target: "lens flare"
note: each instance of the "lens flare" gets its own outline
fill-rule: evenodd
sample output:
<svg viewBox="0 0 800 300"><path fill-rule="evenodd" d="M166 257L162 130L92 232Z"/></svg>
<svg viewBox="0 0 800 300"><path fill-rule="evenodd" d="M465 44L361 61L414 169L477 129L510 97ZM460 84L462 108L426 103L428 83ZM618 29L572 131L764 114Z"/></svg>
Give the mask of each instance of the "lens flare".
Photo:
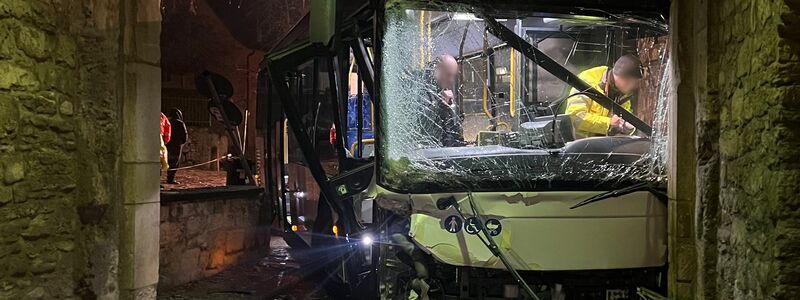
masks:
<svg viewBox="0 0 800 300"><path fill-rule="evenodd" d="M363 246L371 246L374 242L374 240L372 236L370 235L365 235L361 237L361 242Z"/></svg>

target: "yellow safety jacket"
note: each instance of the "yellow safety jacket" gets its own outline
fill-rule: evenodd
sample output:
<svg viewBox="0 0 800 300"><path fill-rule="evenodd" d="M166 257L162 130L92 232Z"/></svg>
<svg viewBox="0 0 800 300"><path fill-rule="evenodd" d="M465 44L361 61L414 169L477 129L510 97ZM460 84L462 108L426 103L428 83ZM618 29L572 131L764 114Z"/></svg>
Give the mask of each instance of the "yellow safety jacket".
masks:
<svg viewBox="0 0 800 300"><path fill-rule="evenodd" d="M576 136L578 138L602 135L607 135L609 129L611 117L610 111L587 96L581 95L577 95L567 99L567 107L565 113L571 115ZM607 95L606 87L604 87L603 77L608 70L608 66L600 66L589 69L578 74L579 78L588 83L597 90ZM627 110L631 112L631 102L629 98L622 103L618 103ZM579 92L573 88L570 92L571 95Z"/></svg>
<svg viewBox="0 0 800 300"><path fill-rule="evenodd" d="M168 156L168 150L164 142L163 135L160 135L159 139L161 143L160 144L160 153L161 171L166 171L169 169Z"/></svg>

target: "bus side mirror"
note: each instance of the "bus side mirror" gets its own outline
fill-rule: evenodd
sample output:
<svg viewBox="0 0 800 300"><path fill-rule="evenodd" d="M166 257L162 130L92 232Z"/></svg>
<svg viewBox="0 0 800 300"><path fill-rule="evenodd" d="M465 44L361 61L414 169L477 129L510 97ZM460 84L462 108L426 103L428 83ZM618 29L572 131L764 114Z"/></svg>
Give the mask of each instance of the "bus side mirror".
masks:
<svg viewBox="0 0 800 300"><path fill-rule="evenodd" d="M196 78L196 88L199 93L205 97L212 98L212 94L209 86L207 83L207 79L210 79L214 86L218 95L219 95L223 98L230 98L233 94L234 90L232 85L230 81L222 75L205 70L200 74Z"/></svg>

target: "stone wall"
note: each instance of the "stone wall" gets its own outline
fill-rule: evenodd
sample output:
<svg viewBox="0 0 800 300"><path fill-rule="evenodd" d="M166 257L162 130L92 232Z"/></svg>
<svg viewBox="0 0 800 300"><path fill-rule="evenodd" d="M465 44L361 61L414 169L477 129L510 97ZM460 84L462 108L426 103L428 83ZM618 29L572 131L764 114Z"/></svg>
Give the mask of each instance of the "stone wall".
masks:
<svg viewBox="0 0 800 300"><path fill-rule="evenodd" d="M671 288L671 299L800 299L800 183L800 164L796 161L800 154L800 12L800 2L792 0L750 1L732 0L709 3L705 1L677 1L672 4L684 7L672 11L684 14L674 20L679 52L684 52L679 69L681 84L687 84L683 94L678 90L679 103L686 100L696 103L696 149L690 142L677 147L685 150L687 145L696 150L696 201L694 206L671 208L670 214L678 217L694 214L694 230L690 231L693 242L684 240L671 246L671 252L684 250L691 257L691 249L696 249L696 260L673 260L677 270L696 271L695 275L686 277L683 282L693 284L694 295ZM675 226L687 226L685 218Z"/></svg>
<svg viewBox="0 0 800 300"><path fill-rule="evenodd" d="M800 155L800 38L800 2L780 0L766 1L726 1L710 12L709 55L709 70L717 71L708 75L708 101L717 105L718 122L719 134L719 183L719 218L717 233L717 292L719 299L797 299L800 295L800 190L800 165L797 160Z"/></svg>
<svg viewBox="0 0 800 300"><path fill-rule="evenodd" d="M203 278L213 275L242 260L256 257L257 254L265 254L269 246L268 227L258 228L259 221L260 197L258 193L262 189L256 188L255 193L224 196L224 198L200 199L171 202L162 201L160 225L161 234L160 251L160 273L159 288L167 288Z"/></svg>
<svg viewBox="0 0 800 300"><path fill-rule="evenodd" d="M184 160L183 165L191 165L203 163L220 157L227 154L229 146L227 133L222 130L215 130L214 128L194 126L189 126L187 129L189 138L183 149L184 153ZM219 162L208 164L197 168L200 169L219 171L223 170Z"/></svg>
<svg viewBox="0 0 800 300"><path fill-rule="evenodd" d="M0 175L0 299L79 298L113 298L118 292L118 225L120 208L117 165L120 147L120 128L118 84L122 74L118 68L120 24L118 0L77 1L2 0L0 4Z"/></svg>

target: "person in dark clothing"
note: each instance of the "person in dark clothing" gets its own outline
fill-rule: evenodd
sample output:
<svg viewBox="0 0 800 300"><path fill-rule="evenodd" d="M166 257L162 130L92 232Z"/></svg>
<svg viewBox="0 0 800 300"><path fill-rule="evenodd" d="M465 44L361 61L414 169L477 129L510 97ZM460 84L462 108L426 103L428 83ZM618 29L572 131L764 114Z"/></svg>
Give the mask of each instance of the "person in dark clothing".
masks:
<svg viewBox="0 0 800 300"><path fill-rule="evenodd" d="M182 112L176 108L172 108L170 112L169 119L171 126L171 136L169 142L166 144L168 156L168 161L170 170L167 173L167 183L172 184L178 184L175 180L176 170L179 164L182 153L182 146L186 143L188 138L187 131L183 118Z"/></svg>
<svg viewBox="0 0 800 300"><path fill-rule="evenodd" d="M423 75L423 79L425 98L427 102L425 105L427 111L423 116L426 120L421 121L427 133L435 139L438 146L449 147L465 146L461 125L461 121L456 110L456 106L454 100L453 86L458 72L458 63L452 56L445 54L436 58L428 69Z"/></svg>

